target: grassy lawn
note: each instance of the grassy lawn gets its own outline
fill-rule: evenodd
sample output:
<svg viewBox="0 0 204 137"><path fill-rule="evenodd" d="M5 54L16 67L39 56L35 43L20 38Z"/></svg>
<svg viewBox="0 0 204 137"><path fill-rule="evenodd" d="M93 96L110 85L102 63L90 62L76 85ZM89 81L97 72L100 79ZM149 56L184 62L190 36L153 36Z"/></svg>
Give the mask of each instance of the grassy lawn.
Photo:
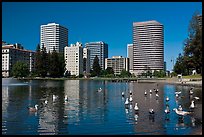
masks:
<svg viewBox="0 0 204 137"><path fill-rule="evenodd" d="M201 78L203 77L199 74L194 75L182 76L184 78L190 79L197 78Z"/></svg>

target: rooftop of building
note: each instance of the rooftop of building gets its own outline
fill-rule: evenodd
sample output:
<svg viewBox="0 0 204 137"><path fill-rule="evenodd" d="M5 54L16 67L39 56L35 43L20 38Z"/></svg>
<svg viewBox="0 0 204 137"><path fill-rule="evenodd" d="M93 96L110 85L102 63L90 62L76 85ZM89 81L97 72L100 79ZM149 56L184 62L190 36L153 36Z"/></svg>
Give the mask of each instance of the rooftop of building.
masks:
<svg viewBox="0 0 204 137"><path fill-rule="evenodd" d="M163 25L155 20L149 20L151 21L138 22L133 22L133 26L142 25L147 25L152 24Z"/></svg>
<svg viewBox="0 0 204 137"><path fill-rule="evenodd" d="M21 51L26 52L31 52L35 53L35 51L28 50L24 49L20 49L20 48L14 46L14 44L9 44L11 45L6 45L2 46L2 49L12 49Z"/></svg>

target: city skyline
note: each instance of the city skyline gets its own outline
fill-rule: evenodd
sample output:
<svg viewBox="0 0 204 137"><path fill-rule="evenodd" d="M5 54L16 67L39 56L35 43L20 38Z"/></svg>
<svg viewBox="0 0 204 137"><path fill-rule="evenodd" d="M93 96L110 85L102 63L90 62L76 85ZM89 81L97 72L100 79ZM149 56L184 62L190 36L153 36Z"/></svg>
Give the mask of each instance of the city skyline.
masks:
<svg viewBox="0 0 204 137"><path fill-rule="evenodd" d="M108 48L109 52L108 57L119 56L127 57L127 44L133 43L132 32L132 23L152 20L156 20L164 25L164 59L167 63L167 70L172 70L172 65L171 60L174 56L174 64L179 53L182 53L183 49L183 41L187 38L189 22L196 11L202 13L202 2L127 2L129 3L121 2L67 2L65 3L61 2L57 3L37 2L2 2L2 40L3 40L9 43L19 43L23 45L25 49L35 51L37 44L40 43L40 26L44 24L53 23L57 23L69 29L68 44L69 45L78 41L82 43L84 48L86 42L105 41L109 46ZM57 10L53 10L54 7Z"/></svg>

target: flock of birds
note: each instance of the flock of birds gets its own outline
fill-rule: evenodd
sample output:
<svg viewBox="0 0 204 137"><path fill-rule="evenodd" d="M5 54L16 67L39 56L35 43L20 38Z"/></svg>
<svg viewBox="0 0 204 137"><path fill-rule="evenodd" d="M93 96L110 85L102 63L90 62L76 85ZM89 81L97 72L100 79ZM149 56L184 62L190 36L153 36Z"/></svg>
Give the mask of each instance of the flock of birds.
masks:
<svg viewBox="0 0 204 137"><path fill-rule="evenodd" d="M34 107L28 107L29 112L37 112L38 110L38 106L40 105L36 104L35 103ZM59 97L55 95L52 95L52 98L53 102ZM64 100L65 103L68 102L68 97L69 96L65 95ZM41 104L47 105L48 104L48 100L45 100L44 103Z"/></svg>
<svg viewBox="0 0 204 137"><path fill-rule="evenodd" d="M189 107L189 111L184 111L181 105L178 106L178 108L174 108L173 111L175 111L175 112L179 117L180 118L184 118L182 117L190 114L193 113L195 106L195 101L200 99L198 98L200 97L193 97L191 96L195 93L193 93L193 89L192 87L189 91L189 95L192 97L189 97L193 99L191 99L191 103ZM132 93L133 95L132 91L129 91L129 97L127 97L124 103L126 108L128 108L131 103L132 105L133 100ZM166 107L164 111L164 113L169 114L171 112L170 109L168 102L170 101L170 99L167 95L165 100L166 102ZM153 91L150 89L149 91L149 95L151 96L153 92L154 91L155 92L156 100L158 100L159 96L158 91L159 93L159 89L153 89ZM138 117L139 110L140 110L137 102L136 102L134 107L134 111L136 115L134 115ZM150 117L154 117L155 112L153 108L149 108L149 112L150 116L149 114ZM177 92L176 90L175 95L176 98L182 97L179 95L181 95L181 91ZM146 89L143 96L147 97L148 94ZM122 96L124 99L125 95L125 92L122 92Z"/></svg>
<svg viewBox="0 0 204 137"><path fill-rule="evenodd" d="M182 117L184 116L192 113L195 107L195 101L200 99L198 98L200 97L193 97L193 99L191 101L191 103L189 107L190 111L185 111L183 110L181 105L178 106L178 108L175 108L173 109L177 115ZM126 98L125 103L125 107L128 108L130 103L131 105L133 101L133 94L131 90L129 92L129 97ZM165 100L166 100L166 109L163 111L167 114L171 113L170 112L169 104L168 103L170 100L168 96L167 96ZM139 110L140 110L137 101L134 106L134 110L137 117L138 117ZM28 110L31 112L37 112L38 110L38 106L37 104L33 107L28 107ZM155 93L156 99L160 98L159 97L159 93L158 95L159 89L153 89ZM150 116L154 115L155 113L156 112L152 109L154 108L149 108L149 112ZM177 92L175 92L175 97L178 98L180 97L181 91ZM192 98L193 93L193 88L191 88L189 92L189 94ZM52 95L52 100L55 101L58 97L56 95ZM64 100L64 102L68 102L68 97L69 96L65 95ZM147 95L148 95L146 90L145 89L144 96L147 97ZM123 90L122 95L123 99L125 97L125 93ZM45 100L44 103L44 105L46 105L48 104L48 100ZM102 92L102 88L100 88L96 91L98 92ZM152 95L152 91L150 88L149 93L151 95Z"/></svg>

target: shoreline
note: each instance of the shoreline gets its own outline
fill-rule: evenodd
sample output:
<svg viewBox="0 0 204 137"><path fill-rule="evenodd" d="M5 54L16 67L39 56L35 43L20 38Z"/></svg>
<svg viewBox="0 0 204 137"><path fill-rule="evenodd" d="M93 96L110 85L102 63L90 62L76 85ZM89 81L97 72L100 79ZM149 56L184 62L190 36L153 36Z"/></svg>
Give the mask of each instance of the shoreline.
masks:
<svg viewBox="0 0 204 137"><path fill-rule="evenodd" d="M178 85L189 86L202 87L202 78L196 79L197 78L191 79L183 79L180 82L178 78L103 78L99 77L89 78L51 78L47 77L43 78L39 77L29 77L27 78L12 78L10 79L27 80L105 80L115 82L129 82L146 83L161 83L174 84Z"/></svg>

